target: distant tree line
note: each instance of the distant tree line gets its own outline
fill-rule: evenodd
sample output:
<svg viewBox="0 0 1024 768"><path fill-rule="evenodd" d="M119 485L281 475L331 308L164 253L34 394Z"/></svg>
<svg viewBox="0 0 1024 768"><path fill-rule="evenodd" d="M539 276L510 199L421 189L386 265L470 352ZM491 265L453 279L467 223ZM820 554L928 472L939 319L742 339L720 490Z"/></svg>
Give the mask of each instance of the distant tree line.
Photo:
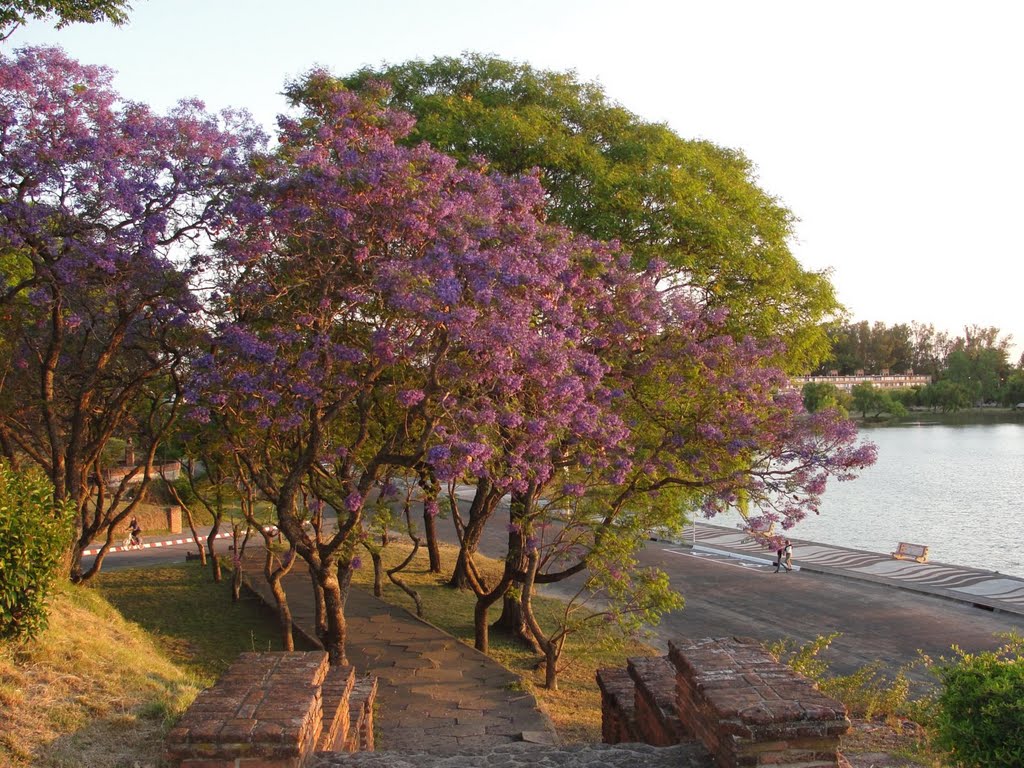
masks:
<svg viewBox="0 0 1024 768"><path fill-rule="evenodd" d="M987 404L1014 405L1024 401L1024 355L1014 366L1009 357L1012 338L994 327L967 326L962 335L953 337L929 324L913 323L888 326L882 322L832 325L827 331L832 343L832 353L816 371L820 375L831 373L846 374L916 373L932 376L931 385L891 391L880 391L868 383L856 386L846 394L827 383L807 384L804 389L805 406L812 412L832 405L860 413L864 418L900 414L908 407L924 407L946 412Z"/></svg>

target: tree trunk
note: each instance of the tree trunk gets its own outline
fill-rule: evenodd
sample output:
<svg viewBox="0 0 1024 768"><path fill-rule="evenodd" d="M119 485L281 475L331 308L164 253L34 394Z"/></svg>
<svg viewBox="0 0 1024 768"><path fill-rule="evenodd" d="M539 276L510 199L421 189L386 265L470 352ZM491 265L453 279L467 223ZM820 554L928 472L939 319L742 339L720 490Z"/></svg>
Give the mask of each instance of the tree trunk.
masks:
<svg viewBox="0 0 1024 768"><path fill-rule="evenodd" d="M239 602L241 598L241 589L243 577L243 571L241 561L239 560L235 562L235 566L232 571L232 602Z"/></svg>
<svg viewBox="0 0 1024 768"><path fill-rule="evenodd" d="M317 576L317 571L314 566L310 563L309 568L313 591L315 612L314 623L314 630L316 635L323 643L323 639L327 636L326 606L323 591Z"/></svg>
<svg viewBox="0 0 1024 768"><path fill-rule="evenodd" d="M331 666L347 664L345 645L347 628L344 613L344 597L347 593L347 583L344 594L337 570L333 561L329 559L321 563L317 572L318 582L323 593L326 624L326 632L320 636L321 643L328 654Z"/></svg>
<svg viewBox="0 0 1024 768"><path fill-rule="evenodd" d="M489 609L498 598L498 594L494 593L489 593L484 595L478 595L474 608L474 647L483 653L488 653L489 645L489 638L487 618Z"/></svg>
<svg viewBox="0 0 1024 768"><path fill-rule="evenodd" d="M485 526L492 515L500 498L488 480L481 478L478 482L469 513L469 519L462 534L459 554L448 586L460 589L472 588L472 581L468 569L468 559L475 553Z"/></svg>
<svg viewBox="0 0 1024 768"><path fill-rule="evenodd" d="M222 579L222 570L220 561L215 551L215 538L218 533L220 524L220 518L215 515L213 525L210 531L207 538L206 544L209 556L209 561L211 568L212 578L215 583L220 583Z"/></svg>
<svg viewBox="0 0 1024 768"><path fill-rule="evenodd" d="M449 587L461 590L467 590L471 588L471 585L468 573L468 559L476 549L476 544L471 544L466 540L460 550L453 571L452 575L448 583Z"/></svg>
<svg viewBox="0 0 1024 768"><path fill-rule="evenodd" d="M442 572L442 567L440 551L437 535L436 519L434 515L429 514L425 509L423 514L424 528L424 533L429 561L429 572L438 574Z"/></svg>
<svg viewBox="0 0 1024 768"><path fill-rule="evenodd" d="M534 549L528 556L527 574L523 589L522 609L528 627L538 647L543 654L545 665L545 688L552 690L557 690L557 664L563 645L564 633L556 640L545 635L532 610L532 599L539 562L539 553Z"/></svg>
<svg viewBox="0 0 1024 768"><path fill-rule="evenodd" d="M282 584L283 570L278 570L270 575L267 579L276 603L283 650L288 651L294 651L294 644L292 624L292 617L286 594Z"/></svg>
<svg viewBox="0 0 1024 768"><path fill-rule="evenodd" d="M413 546L409 554L403 562L386 572L389 579L413 599L416 607L416 615L421 618L423 617L423 608L422 601L417 591L413 590L401 579L397 575L413 560L421 544L419 537L412 537Z"/></svg>
<svg viewBox="0 0 1024 768"><path fill-rule="evenodd" d="M554 643L548 643L544 653L545 659L545 688L549 690L558 690L557 675L557 664L558 656Z"/></svg>
<svg viewBox="0 0 1024 768"><path fill-rule="evenodd" d="M183 500L173 484L164 477L164 481L167 488L171 493L176 504L184 511L188 525L192 535L192 539L197 548L201 567L206 567L208 558L207 557L206 549L197 530L193 513L190 505L186 504ZM185 466L185 472L192 472L192 466L187 464Z"/></svg>
<svg viewBox="0 0 1024 768"><path fill-rule="evenodd" d="M72 544L68 560L69 572L70 581L75 584L82 584L83 578L81 560L83 548L80 540L77 536Z"/></svg>
<svg viewBox="0 0 1024 768"><path fill-rule="evenodd" d="M522 603L522 596L515 591L506 591L503 600L502 614L491 626L491 630L506 634L517 642L535 651L540 652L539 647L528 629ZM506 563L513 571L526 572L529 561L525 553L525 533L522 527L527 508L527 498L519 494L513 494L510 506L510 523L507 548Z"/></svg>
<svg viewBox="0 0 1024 768"><path fill-rule="evenodd" d="M520 644L532 650L539 652L539 648L533 639L528 629L522 606L521 598L518 593L506 592L503 598L502 612L498 619L489 626L491 630L508 636Z"/></svg>
<svg viewBox="0 0 1024 768"><path fill-rule="evenodd" d="M477 599L474 609L474 644L477 649L486 654L489 644L487 614L491 606L507 592L512 583L512 570L507 563L501 579L494 589L488 592L479 581L474 579L473 587ZM470 571L470 578L474 578L474 572Z"/></svg>
<svg viewBox="0 0 1024 768"><path fill-rule="evenodd" d="M376 550L370 550L371 557L374 571L374 578L373 593L376 598L383 598L383 571L382 558L380 552Z"/></svg>

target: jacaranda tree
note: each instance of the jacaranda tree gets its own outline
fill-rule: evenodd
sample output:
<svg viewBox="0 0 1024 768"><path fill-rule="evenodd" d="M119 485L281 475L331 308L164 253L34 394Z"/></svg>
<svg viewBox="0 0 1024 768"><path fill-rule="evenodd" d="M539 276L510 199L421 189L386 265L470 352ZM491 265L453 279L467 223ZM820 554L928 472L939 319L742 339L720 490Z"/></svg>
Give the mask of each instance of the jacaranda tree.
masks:
<svg viewBox="0 0 1024 768"><path fill-rule="evenodd" d="M414 470L423 465L481 470L492 445L514 430L520 445L510 456L504 478L524 489L537 470L538 454L547 464L548 420L581 420L585 415L572 407L583 390L601 382L601 362L579 344L587 329L575 312L573 296L615 281L615 258L593 243L580 241L543 221L544 193L534 176L511 179L466 167L424 145L408 148L396 143L413 125L409 116L382 108L375 97L356 97L322 72L313 72L289 91L300 115L280 121L279 152L261 162L264 180L248 201L238 200L231 210L239 225L235 236L224 241L218 278L222 320L211 354L195 363L193 419L220 424L260 490L275 503L280 528L313 570L327 606L322 638L334 661L344 659L343 599L367 500L394 466ZM338 512L337 531L304 530L299 513L303 492ZM551 394L552 409L544 417L526 422L516 405L538 382Z"/></svg>
<svg viewBox="0 0 1024 768"><path fill-rule="evenodd" d="M143 105L122 101L111 86L111 71L79 64L55 48L28 48L0 58L0 324L0 444L13 462L27 460L40 466L52 482L56 501L70 500L76 513L76 534L71 556L71 578L87 579L98 570L117 524L130 513L149 480L155 455L173 420L181 390L178 379L183 356L195 343L191 321L199 307L191 285L202 265L201 252L223 224L223 198L248 172L247 155L260 136L242 118L214 118L196 102L184 102L163 117ZM117 474L110 474L111 440L134 440L140 459ZM79 553L95 537L105 535L102 551L87 573L81 572Z"/></svg>
<svg viewBox="0 0 1024 768"><path fill-rule="evenodd" d="M657 575L637 570L631 556L651 528L676 525L686 513L701 510L710 515L743 502L752 510L751 525L766 532L775 523L786 529L816 510L829 478L845 480L875 460L874 446L857 443L855 426L835 411L806 414L798 391L789 388L787 375L771 365L778 353L761 343L734 341L719 313L702 311L689 298L664 294L657 331L632 334L630 347L603 345L604 391L612 396L592 403L629 428L599 452L580 451L581 440L563 431L547 445L561 473L541 475L527 490L511 494L505 577L500 587L517 584L525 591L523 627L510 627L521 633L527 628L547 657L549 685L553 682L567 627L558 628L553 642L530 617L529 590L533 584L550 584L574 577L586 578L586 588L618 595L606 612L630 629L672 606ZM486 627L477 616L477 647L486 649Z"/></svg>

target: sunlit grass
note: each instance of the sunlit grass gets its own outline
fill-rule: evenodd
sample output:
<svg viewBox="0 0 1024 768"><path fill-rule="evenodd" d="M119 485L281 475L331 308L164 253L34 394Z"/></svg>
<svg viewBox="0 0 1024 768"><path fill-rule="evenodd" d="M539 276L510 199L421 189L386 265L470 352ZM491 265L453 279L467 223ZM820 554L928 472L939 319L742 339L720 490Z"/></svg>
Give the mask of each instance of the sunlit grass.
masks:
<svg viewBox="0 0 1024 768"><path fill-rule="evenodd" d="M0 765L11 768L60 768L85 765L101 768L146 763L155 765L160 755L166 718L176 718L193 699L202 685L191 673L176 666L140 627L124 620L95 590L66 586L59 586L52 600L49 630L35 641L0 646Z"/></svg>
<svg viewBox="0 0 1024 768"><path fill-rule="evenodd" d="M145 628L171 659L211 683L243 651L282 650L273 614L256 598L244 595L241 601L232 603L229 575L220 583L212 583L209 568L203 568L197 561L164 567L113 571L101 574L99 590L125 617Z"/></svg>

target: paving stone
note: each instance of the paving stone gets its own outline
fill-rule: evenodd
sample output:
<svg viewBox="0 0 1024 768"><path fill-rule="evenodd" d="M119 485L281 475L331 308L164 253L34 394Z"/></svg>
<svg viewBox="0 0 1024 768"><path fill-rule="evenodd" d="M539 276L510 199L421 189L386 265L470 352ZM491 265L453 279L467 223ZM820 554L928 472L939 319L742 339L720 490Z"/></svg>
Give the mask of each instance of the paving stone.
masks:
<svg viewBox="0 0 1024 768"><path fill-rule="evenodd" d="M347 755L319 755L310 763L309 768L638 768L713 768L713 760L701 746L691 744L660 748L637 744L554 747L520 743L487 748L473 748L466 745L459 754L437 754L426 751L410 753L378 752Z"/></svg>

